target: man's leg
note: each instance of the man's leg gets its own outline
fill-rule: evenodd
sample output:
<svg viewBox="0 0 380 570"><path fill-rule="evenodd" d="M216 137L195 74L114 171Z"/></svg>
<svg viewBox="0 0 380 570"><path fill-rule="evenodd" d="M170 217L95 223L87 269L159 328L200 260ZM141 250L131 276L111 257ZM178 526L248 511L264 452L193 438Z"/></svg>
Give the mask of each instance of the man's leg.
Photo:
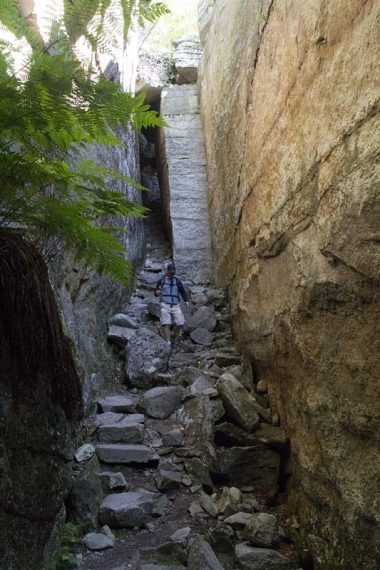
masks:
<svg viewBox="0 0 380 570"><path fill-rule="evenodd" d="M163 334L166 341L170 343L171 334L170 325L164 325L162 326L163 330Z"/></svg>
<svg viewBox="0 0 380 570"><path fill-rule="evenodd" d="M170 307L163 303L161 303L161 316L160 320L162 328L163 336L168 343L169 345L170 343L171 332L170 328L171 320Z"/></svg>

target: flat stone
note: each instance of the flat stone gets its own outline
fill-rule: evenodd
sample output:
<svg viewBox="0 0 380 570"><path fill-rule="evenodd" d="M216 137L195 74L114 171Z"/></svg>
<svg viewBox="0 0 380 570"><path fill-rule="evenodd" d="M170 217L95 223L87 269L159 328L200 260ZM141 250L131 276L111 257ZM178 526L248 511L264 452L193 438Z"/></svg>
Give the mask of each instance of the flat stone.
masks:
<svg viewBox="0 0 380 570"><path fill-rule="evenodd" d="M245 543L241 543L236 546L235 553L237 559L244 570L289 570L290 566L290 560L284 556L275 551L270 549L256 548L252 547Z"/></svg>
<svg viewBox="0 0 380 570"><path fill-rule="evenodd" d="M102 426L108 426L119 425L120 422L123 425L138 423L143 424L145 421L145 415L136 413L128 414L109 412L104 412L106 413L97 414L94 421L95 425L99 427Z"/></svg>
<svg viewBox="0 0 380 570"><path fill-rule="evenodd" d="M158 461L159 457L156 452L143 445L123 444L97 444L96 451L100 460L106 463L126 464L135 463L145 464L154 461Z"/></svg>
<svg viewBox="0 0 380 570"><path fill-rule="evenodd" d="M116 424L99 426L98 431L98 437L100 441L116 443L116 442L131 443L142 443L144 439L144 426L140 423L132 423L128 421L124 423L123 420Z"/></svg>
<svg viewBox="0 0 380 570"><path fill-rule="evenodd" d="M135 411L135 404L133 400L125 396L118 395L114 396L109 396L102 398L98 400L98 404L103 412L107 412L126 413Z"/></svg>
<svg viewBox="0 0 380 570"><path fill-rule="evenodd" d="M265 513L259 513L255 514L252 514L245 527L243 535L245 539L255 546L266 548L272 547L278 544L280 540L280 535L278 522L275 516Z"/></svg>
<svg viewBox="0 0 380 570"><path fill-rule="evenodd" d="M219 379L217 383L217 388L227 414L231 418L247 431L252 431L259 422L259 417L255 408L255 402L249 393L237 379L231 374L226 371Z"/></svg>
<svg viewBox="0 0 380 570"><path fill-rule="evenodd" d="M215 338L213 334L208 331L207 329L202 328L198 328L193 331L190 334L191 339L197 344L198 344L202 346L210 346L213 342Z"/></svg>
<svg viewBox="0 0 380 570"><path fill-rule="evenodd" d="M82 446L78 448L74 455L76 461L80 463L86 461L92 457L95 453L95 447L91 444L83 444Z"/></svg>
<svg viewBox="0 0 380 570"><path fill-rule="evenodd" d="M209 543L201 538L196 538L192 543L189 551L188 562L188 566L189 570L224 570L222 565L217 558Z"/></svg>
<svg viewBox="0 0 380 570"><path fill-rule="evenodd" d="M140 326L139 325L134 319L127 315L122 313L118 313L111 318L109 322L110 325L115 325L119 327L124 327L132 329L136 329Z"/></svg>
<svg viewBox="0 0 380 570"><path fill-rule="evenodd" d="M148 522L155 516L162 513L163 503L161 494L146 491L142 492L129 492L116 494L112 494L106 497L102 503L99 510L99 519L103 524L107 524L113 528L124 528L142 526ZM166 501L166 506L168 506L169 502L165 497Z"/></svg>
<svg viewBox="0 0 380 570"><path fill-rule="evenodd" d="M225 524L237 529L241 529L245 527L250 519L252 515L251 513L242 512L238 512L224 519Z"/></svg>
<svg viewBox="0 0 380 570"><path fill-rule="evenodd" d="M83 538L83 542L86 547L90 550L97 551L113 548L115 541L111 539L103 533L87 533Z"/></svg>

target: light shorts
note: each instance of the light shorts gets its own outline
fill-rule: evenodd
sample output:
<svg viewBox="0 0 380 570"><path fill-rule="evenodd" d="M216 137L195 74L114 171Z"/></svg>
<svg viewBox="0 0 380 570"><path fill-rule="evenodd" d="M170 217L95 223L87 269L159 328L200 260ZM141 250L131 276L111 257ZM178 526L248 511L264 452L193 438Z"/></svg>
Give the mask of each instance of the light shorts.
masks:
<svg viewBox="0 0 380 570"><path fill-rule="evenodd" d="M172 316L176 325L180 326L184 325L185 320L180 305L172 305L165 303L161 303L161 314L160 321L162 325L168 325L172 324Z"/></svg>

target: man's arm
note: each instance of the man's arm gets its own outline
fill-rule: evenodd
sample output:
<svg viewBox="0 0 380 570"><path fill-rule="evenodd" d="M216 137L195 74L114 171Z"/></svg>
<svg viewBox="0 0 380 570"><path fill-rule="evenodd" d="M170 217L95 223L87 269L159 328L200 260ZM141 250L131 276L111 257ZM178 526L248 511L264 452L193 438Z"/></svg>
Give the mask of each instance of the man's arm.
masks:
<svg viewBox="0 0 380 570"><path fill-rule="evenodd" d="M178 278L177 286L178 284L178 290L183 299L187 304L188 302L188 298L185 290L181 281Z"/></svg>

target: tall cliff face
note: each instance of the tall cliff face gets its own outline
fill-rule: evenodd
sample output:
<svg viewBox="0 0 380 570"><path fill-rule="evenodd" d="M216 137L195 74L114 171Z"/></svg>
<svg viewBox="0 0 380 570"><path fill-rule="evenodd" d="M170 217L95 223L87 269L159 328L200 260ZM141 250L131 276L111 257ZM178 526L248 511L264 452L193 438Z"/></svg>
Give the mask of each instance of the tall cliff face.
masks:
<svg viewBox="0 0 380 570"><path fill-rule="evenodd" d="M213 254L218 281L229 290L236 338L253 360L257 379L265 379L291 441L293 451L291 496L299 512L317 568L375 569L379 563L379 435L380 420L379 351L379 287L380 262L378 224L380 210L379 119L380 4L374 1L274 0L218 0L208 23L201 78L201 105L206 137Z"/></svg>
<svg viewBox="0 0 380 570"><path fill-rule="evenodd" d="M67 328L67 332L75 344L78 360L82 367L84 380L84 397L86 401L115 375L114 366L110 366L114 361L110 354L110 349L106 341L107 322L112 315L127 305L129 294L128 289L106 276L99 275L72 260L70 256L66 255L55 262L53 271L58 303ZM130 126L126 131L119 130L118 135L126 146L122 148L96 146L86 149L86 157L133 179L139 181L140 177L137 140L137 135ZM130 217L128 218L112 219L112 225L121 228L120 238L127 251L133 270L141 260L144 248L144 237L143 220ZM111 180L108 189L124 193L127 199L141 204L141 191L123 181Z"/></svg>

